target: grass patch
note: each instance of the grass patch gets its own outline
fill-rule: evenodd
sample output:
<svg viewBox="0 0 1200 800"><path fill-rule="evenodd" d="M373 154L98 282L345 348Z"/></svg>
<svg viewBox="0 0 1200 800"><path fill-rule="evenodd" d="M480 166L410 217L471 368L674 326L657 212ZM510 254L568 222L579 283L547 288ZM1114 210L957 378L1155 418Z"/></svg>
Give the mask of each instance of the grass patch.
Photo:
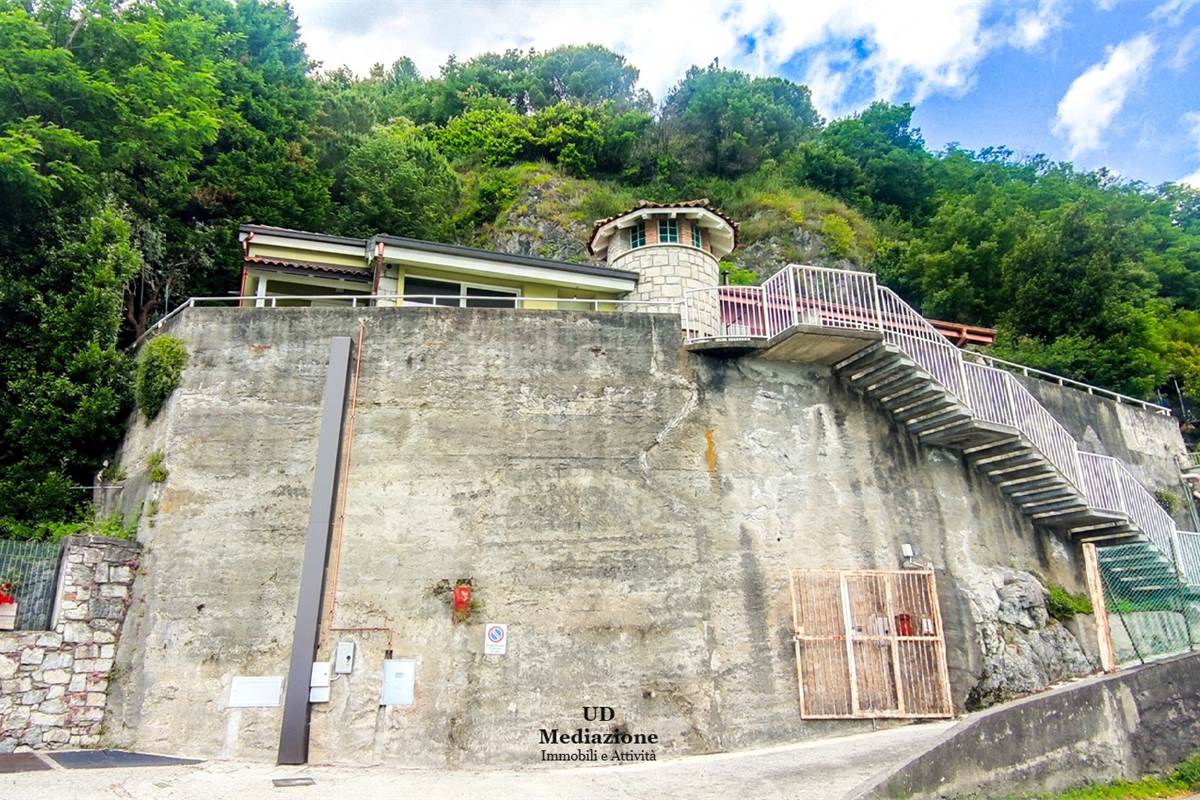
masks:
<svg viewBox="0 0 1200 800"><path fill-rule="evenodd" d="M1170 774L1163 776L1150 776L1135 780L1121 780L1075 788L1059 794L1049 795L1045 794L1025 796L1031 800L1141 800L1145 798L1177 798L1187 796L1200 790L1200 753L1179 764Z"/></svg>
<svg viewBox="0 0 1200 800"><path fill-rule="evenodd" d="M1060 585L1052 583L1048 585L1049 595L1046 604L1048 615L1059 622L1068 622L1078 614L1091 614L1094 610L1089 597L1083 593L1073 593Z"/></svg>

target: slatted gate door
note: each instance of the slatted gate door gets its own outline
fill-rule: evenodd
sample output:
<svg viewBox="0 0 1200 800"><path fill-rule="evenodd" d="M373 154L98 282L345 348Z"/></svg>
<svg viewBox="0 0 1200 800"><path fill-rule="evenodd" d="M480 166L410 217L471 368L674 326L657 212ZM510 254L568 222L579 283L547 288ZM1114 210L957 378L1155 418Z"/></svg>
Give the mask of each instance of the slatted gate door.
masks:
<svg viewBox="0 0 1200 800"><path fill-rule="evenodd" d="M952 716L944 636L933 572L922 570L858 570L794 569L791 582L801 717L811 719L876 718L881 717L924 718Z"/></svg>

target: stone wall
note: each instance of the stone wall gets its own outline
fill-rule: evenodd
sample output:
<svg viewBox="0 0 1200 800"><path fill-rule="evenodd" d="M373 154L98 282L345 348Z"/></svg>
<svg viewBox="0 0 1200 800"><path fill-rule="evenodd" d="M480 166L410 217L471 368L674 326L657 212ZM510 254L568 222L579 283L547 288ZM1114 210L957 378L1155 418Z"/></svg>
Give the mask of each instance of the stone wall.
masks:
<svg viewBox="0 0 1200 800"><path fill-rule="evenodd" d="M75 748L99 744L116 647L131 598L131 589L139 564L139 547L136 543L97 537L70 537L65 540L58 610L52 631L0 631L0 753L16 749Z"/></svg>
<svg viewBox="0 0 1200 800"><path fill-rule="evenodd" d="M985 677L1005 674L1005 657L1042 665L1036 677L1008 690L989 682L989 694L1041 689L1075 651L1044 652L1066 641L1025 589L1010 597L1005 569L1082 589L1075 544L1035 529L1006 498L952 452L920 446L823 367L751 359L721 360L682 351L678 315L413 308L392 309L191 309L178 318L172 332L186 342L190 356L179 388L152 426L134 426L119 459L137 468L149 447L163 448L171 475L159 488L159 512L140 532L148 574L138 582L131 613L138 620L121 642L105 744L153 751L267 759L275 756L281 716L278 708L230 709L227 696L234 675L286 675L330 336L365 333L332 627L321 639L320 659L345 638L359 646L354 672L334 679L331 702L313 706L312 760L452 766L537 764L540 727L575 728L583 705L612 705L628 730L659 734L658 758L749 747L868 729L871 724L800 720L788 577L796 567L895 568L906 541L935 568L948 641L952 693L960 709ZM382 660L388 650L418 663L414 706L379 707ZM471 577L483 610L456 625L439 583ZM481 653L483 622L507 622L511 641L505 657ZM1011 653L1003 653L1004 624L1023 630ZM1011 615L987 640L980 624Z"/></svg>
<svg viewBox="0 0 1200 800"><path fill-rule="evenodd" d="M625 251L614 257L610 254L608 267L636 272L639 276L636 289L624 298L630 300L671 301L682 302L689 291L697 289L715 289L719 282L719 263L710 253L684 244L648 244L647 246ZM694 294L689 301L688 329L702 336L711 335L716 332L720 321L716 292ZM643 309L635 306L630 309L648 311L661 310L648 306Z"/></svg>

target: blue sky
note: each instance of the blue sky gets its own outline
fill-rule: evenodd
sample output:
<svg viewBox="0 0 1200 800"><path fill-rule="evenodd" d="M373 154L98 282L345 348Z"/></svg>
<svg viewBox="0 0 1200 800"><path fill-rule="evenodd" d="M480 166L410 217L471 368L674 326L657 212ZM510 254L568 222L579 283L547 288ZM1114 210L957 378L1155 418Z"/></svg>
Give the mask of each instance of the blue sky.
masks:
<svg viewBox="0 0 1200 800"><path fill-rule="evenodd" d="M954 141L973 149L1002 144L1021 154L1042 153L1088 168L1106 166L1126 177L1156 183L1183 179L1200 188L1200 0L819 0L654 0L528 0L293 0L311 56L329 67L347 65L359 71L408 55L429 75L452 53L463 59L485 51L595 42L620 52L641 70L641 82L659 101L690 64L720 63L756 74L781 75L810 85L818 109L829 118L856 112L875 98L917 105L916 121L934 149Z"/></svg>

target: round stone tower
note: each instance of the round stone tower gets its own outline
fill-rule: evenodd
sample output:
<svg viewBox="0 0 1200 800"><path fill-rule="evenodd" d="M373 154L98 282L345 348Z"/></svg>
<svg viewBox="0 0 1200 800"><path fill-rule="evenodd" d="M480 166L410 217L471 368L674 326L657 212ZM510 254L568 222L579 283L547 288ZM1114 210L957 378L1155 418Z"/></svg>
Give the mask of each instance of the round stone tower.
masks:
<svg viewBox="0 0 1200 800"><path fill-rule="evenodd" d="M719 283L719 261L737 245L737 224L709 204L707 198L662 204L643 201L628 211L596 222L589 243L589 252L604 259L608 267L639 273L637 287L626 299L682 302L687 297L688 317L686 325L692 335L712 335L719 321L716 291L692 292L697 289L715 290Z"/></svg>

